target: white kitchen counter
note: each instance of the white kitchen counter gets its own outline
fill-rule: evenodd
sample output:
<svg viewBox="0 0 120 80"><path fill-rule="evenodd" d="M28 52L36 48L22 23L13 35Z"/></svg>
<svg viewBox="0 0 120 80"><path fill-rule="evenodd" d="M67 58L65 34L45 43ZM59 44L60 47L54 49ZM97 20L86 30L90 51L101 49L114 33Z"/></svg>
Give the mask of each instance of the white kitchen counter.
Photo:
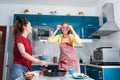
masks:
<svg viewBox="0 0 120 80"><path fill-rule="evenodd" d="M41 75L40 76L38 71L37 71L35 71L35 75L32 80L76 80L71 76L73 75L71 75L67 72L65 76L59 77L50 77ZM76 79L79 80L95 80L90 78L89 78L87 79Z"/></svg>
<svg viewBox="0 0 120 80"><path fill-rule="evenodd" d="M48 62L47 61L48 65L58 65L58 63ZM33 65L37 65L39 64L33 63L31 64ZM85 65L87 64L81 63L79 64L81 65Z"/></svg>
<svg viewBox="0 0 120 80"><path fill-rule="evenodd" d="M47 61L48 65L58 65L58 63L48 62ZM31 64L33 65L37 65L39 64L33 63Z"/></svg>
<svg viewBox="0 0 120 80"><path fill-rule="evenodd" d="M100 65L96 65L90 64L80 63L80 65L91 66L101 68L120 68L120 65L116 66L118 65L108 65L110 66L106 65L108 66ZM58 63L48 62L49 65L58 65ZM34 63L33 63L32 65L39 65Z"/></svg>
<svg viewBox="0 0 120 80"><path fill-rule="evenodd" d="M120 68L120 65L108 65L110 66L106 65L108 66L99 65L87 64L85 65L87 66L91 66L101 68Z"/></svg>

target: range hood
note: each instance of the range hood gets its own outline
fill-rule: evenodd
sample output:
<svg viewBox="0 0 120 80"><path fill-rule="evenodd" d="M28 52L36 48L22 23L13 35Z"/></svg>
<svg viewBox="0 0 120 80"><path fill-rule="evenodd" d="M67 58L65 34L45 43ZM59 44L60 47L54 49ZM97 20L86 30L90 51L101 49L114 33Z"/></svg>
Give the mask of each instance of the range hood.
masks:
<svg viewBox="0 0 120 80"><path fill-rule="evenodd" d="M90 36L106 36L112 33L116 32L120 30L116 23L115 22L114 17L114 13L113 4L111 3L105 3L102 8L102 13L103 19L104 17L107 21L95 32Z"/></svg>

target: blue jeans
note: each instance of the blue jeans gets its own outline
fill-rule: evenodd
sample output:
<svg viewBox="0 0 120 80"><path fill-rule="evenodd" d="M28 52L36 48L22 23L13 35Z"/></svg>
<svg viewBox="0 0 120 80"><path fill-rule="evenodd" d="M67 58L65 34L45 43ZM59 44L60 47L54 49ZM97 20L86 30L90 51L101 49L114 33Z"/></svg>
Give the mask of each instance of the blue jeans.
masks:
<svg viewBox="0 0 120 80"><path fill-rule="evenodd" d="M9 73L12 80L24 80L24 75L27 71L27 68L24 66L20 64L12 64L10 68L10 73Z"/></svg>

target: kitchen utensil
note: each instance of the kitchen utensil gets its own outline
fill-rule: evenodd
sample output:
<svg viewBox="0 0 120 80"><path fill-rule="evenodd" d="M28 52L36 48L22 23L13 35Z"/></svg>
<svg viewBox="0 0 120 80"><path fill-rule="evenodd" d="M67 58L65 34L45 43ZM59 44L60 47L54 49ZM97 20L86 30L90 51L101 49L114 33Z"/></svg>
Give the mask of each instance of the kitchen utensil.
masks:
<svg viewBox="0 0 120 80"><path fill-rule="evenodd" d="M44 76L56 77L60 76L64 76L66 73L66 71L64 70L53 70L49 69L44 72Z"/></svg>

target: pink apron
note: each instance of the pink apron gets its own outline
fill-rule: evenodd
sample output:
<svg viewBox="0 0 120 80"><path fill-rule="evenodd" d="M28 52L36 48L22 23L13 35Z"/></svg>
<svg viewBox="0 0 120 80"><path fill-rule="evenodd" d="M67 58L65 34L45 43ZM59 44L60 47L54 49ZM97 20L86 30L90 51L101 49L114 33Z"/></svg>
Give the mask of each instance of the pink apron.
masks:
<svg viewBox="0 0 120 80"><path fill-rule="evenodd" d="M70 42L64 43L63 44L61 39L60 48L60 52L59 65L59 69L62 70L76 69L79 70L78 68L79 64L78 58L73 47L72 46L71 40L69 37ZM62 37L62 39L63 39L63 38Z"/></svg>

